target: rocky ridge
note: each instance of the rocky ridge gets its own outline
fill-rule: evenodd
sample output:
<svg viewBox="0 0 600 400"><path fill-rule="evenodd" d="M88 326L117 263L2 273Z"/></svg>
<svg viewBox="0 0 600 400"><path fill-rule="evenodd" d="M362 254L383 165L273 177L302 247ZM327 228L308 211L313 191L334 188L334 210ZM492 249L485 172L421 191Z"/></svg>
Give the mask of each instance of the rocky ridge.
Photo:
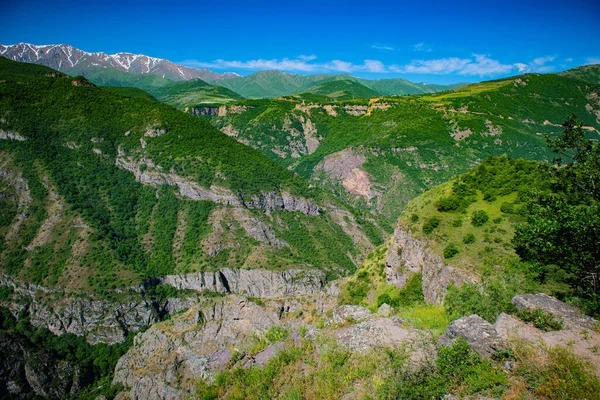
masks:
<svg viewBox="0 0 600 400"><path fill-rule="evenodd" d="M407 227L399 221L390 242L385 262L386 279L389 284L393 284L400 288L404 286L410 274L418 272L422 272L422 286L426 303L441 303L446 293L447 287L452 283L459 287L465 283L474 283L478 281L478 277L468 271L459 269L444 263L441 257L435 253L428 247L427 242L414 236Z"/></svg>

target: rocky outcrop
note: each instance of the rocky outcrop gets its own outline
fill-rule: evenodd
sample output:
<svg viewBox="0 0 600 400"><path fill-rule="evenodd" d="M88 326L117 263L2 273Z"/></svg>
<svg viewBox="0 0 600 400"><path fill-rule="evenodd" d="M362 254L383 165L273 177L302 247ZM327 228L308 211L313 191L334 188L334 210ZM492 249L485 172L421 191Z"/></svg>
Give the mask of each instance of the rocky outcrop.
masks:
<svg viewBox="0 0 600 400"><path fill-rule="evenodd" d="M219 115L219 111L220 107L214 106L193 106L195 107L188 108L187 107L185 111L193 115L198 116L215 116Z"/></svg>
<svg viewBox="0 0 600 400"><path fill-rule="evenodd" d="M440 256L432 251L425 240L416 237L399 221L389 246L385 262L387 283L401 287L406 283L408 274L416 272L422 272L422 286L426 303L439 303L443 301L448 286L453 283L457 286L467 283L475 283L478 279L471 273L445 264Z"/></svg>
<svg viewBox="0 0 600 400"><path fill-rule="evenodd" d="M120 301L112 301L90 297L79 296L71 293L67 296L63 293L39 286L20 282L4 275L0 275L0 286L5 286L13 288L13 300L7 300L0 302L2 306L7 307L16 318L21 311L26 311L30 317L31 326L46 328L56 335L68 333L86 337L87 342L91 344L101 343L110 344L118 343L125 340L129 332L136 332L161 320L163 314L180 311L184 307L188 306L192 303L183 299L171 299L162 304L157 304L142 298L140 294L125 295Z"/></svg>
<svg viewBox="0 0 600 400"><path fill-rule="evenodd" d="M584 315L576 308L560 301L553 297L542 293L537 294L528 294L518 295L513 298L512 302L518 310L531 309L540 309L562 319L564 326L570 329L579 329L594 330L597 326L598 322L594 319L588 316Z"/></svg>
<svg viewBox="0 0 600 400"><path fill-rule="evenodd" d="M508 342L516 339L534 344L542 342L547 346L551 347L558 346L568 348L576 354L591 363L594 367L598 376L600 376L600 353L597 348L600 347L600 334L594 331L578 329L562 329L558 331L545 332L510 315L502 313L497 317L494 327L502 339Z"/></svg>
<svg viewBox="0 0 600 400"><path fill-rule="evenodd" d="M315 294L324 288L326 279L324 272L317 270L296 270L274 271L257 269L247 270L224 268L218 271L166 276L159 279L160 283L166 284L179 289L190 289L200 291L208 291L225 294L233 293L258 298L275 298Z"/></svg>
<svg viewBox="0 0 600 400"><path fill-rule="evenodd" d="M447 346L451 346L457 337L461 337L470 345L471 349L483 357L490 358L498 351L506 347L504 342L492 324L477 315L473 315L456 320L449 324L444 334L439 339L440 345Z"/></svg>
<svg viewBox="0 0 600 400"><path fill-rule="evenodd" d="M349 321L360 321L371 317L372 313L366 308L361 306L355 305L342 305L334 309L332 315L332 321L336 323L343 323Z"/></svg>
<svg viewBox="0 0 600 400"><path fill-rule="evenodd" d="M336 182L340 182L345 190L349 193L361 196L370 199L377 194L372 189L372 185L369 176L360 166L366 161L366 157L362 154L358 153L352 149L347 149L331 154L325 157L314 169L315 172L324 171L328 178Z"/></svg>
<svg viewBox="0 0 600 400"><path fill-rule="evenodd" d="M21 141L26 141L27 139L18 133L10 131L5 131L1 129L0 130L0 139L12 140Z"/></svg>
<svg viewBox="0 0 600 400"><path fill-rule="evenodd" d="M91 382L90 375L83 369L66 361L56 360L54 356L48 352L33 345L27 338L16 333L0 332L0 393L10 398L38 396L42 398L50 398L54 399L63 398L76 394L86 385Z"/></svg>
<svg viewBox="0 0 600 400"><path fill-rule="evenodd" d="M366 320L354 325L340 329L335 334L336 341L351 350L360 352L379 347L397 347L416 338L416 330L405 327L402 320L396 317L391 318L375 318Z"/></svg>
<svg viewBox="0 0 600 400"><path fill-rule="evenodd" d="M293 195L285 191L272 191L250 196L237 195L225 188L213 185L209 188L203 187L198 183L173 173L162 172L151 160L145 159L138 161L126 156L122 149L119 149L119 154L114 164L133 173L137 181L143 184L154 186L167 185L178 187L181 196L194 200L207 200L224 205L241 206L266 210L299 211L307 215L319 215L320 209L318 205L311 200ZM141 168L142 164L146 167Z"/></svg>
<svg viewBox="0 0 600 400"><path fill-rule="evenodd" d="M279 308L262 307L242 297L229 296L212 303L199 304L173 320L158 324L135 338L134 345L125 356L120 359L115 369L114 383L121 383L130 389L130 399L170 399L181 398L193 391L196 379L210 377L229 363L234 349L246 343L257 332L268 330L272 326L281 324Z"/></svg>

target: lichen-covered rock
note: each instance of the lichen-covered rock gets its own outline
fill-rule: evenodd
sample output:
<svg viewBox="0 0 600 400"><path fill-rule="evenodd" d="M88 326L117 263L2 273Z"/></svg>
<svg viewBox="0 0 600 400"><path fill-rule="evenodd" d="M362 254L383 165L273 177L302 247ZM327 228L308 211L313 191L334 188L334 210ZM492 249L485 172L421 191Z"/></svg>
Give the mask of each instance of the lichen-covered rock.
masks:
<svg viewBox="0 0 600 400"><path fill-rule="evenodd" d="M416 337L415 331L404 327L401 319L397 318L374 318L338 330L335 334L336 341L353 351L366 351L375 347L393 347L409 341Z"/></svg>
<svg viewBox="0 0 600 400"><path fill-rule="evenodd" d="M186 312L170 320L155 325L134 339L134 345L119 361L115 369L114 383L118 382L131 389L130 399L169 399L182 398L193 391L196 378L208 378L229 364L233 349L249 341L256 332L268 330L272 326L280 324L280 308L267 306L263 307L240 296L231 295L217 300L207 300L203 303L196 305ZM266 362L270 354L265 354L258 358L260 362Z"/></svg>
<svg viewBox="0 0 600 400"><path fill-rule="evenodd" d="M343 323L349 321L360 321L372 317L371 311L364 307L356 305L341 305L343 306L336 307L333 311L332 318L333 322L338 323Z"/></svg>
<svg viewBox="0 0 600 400"><path fill-rule="evenodd" d="M472 350L484 357L491 358L494 353L504 348L504 342L492 324L477 315L474 314L470 316L461 318L449 324L445 333L439 339L440 345L447 346L451 346L456 338L461 337L468 342Z"/></svg>
<svg viewBox="0 0 600 400"><path fill-rule="evenodd" d="M584 329L593 330L597 325L597 321L589 316L584 315L576 308L560 301L553 297L542 293L537 294L529 294L517 295L512 299L512 303L516 306L518 310L529 309L540 309L562 319L564 323L565 327L572 329Z"/></svg>
<svg viewBox="0 0 600 400"><path fill-rule="evenodd" d="M393 311L392 307L387 304L388 303L383 303L378 309L377 314L382 317L389 317Z"/></svg>

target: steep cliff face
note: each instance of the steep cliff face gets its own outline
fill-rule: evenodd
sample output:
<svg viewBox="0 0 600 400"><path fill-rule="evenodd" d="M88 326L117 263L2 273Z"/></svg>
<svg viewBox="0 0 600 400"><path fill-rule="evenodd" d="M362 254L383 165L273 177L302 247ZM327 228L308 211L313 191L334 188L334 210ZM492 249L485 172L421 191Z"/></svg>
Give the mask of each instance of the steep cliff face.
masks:
<svg viewBox="0 0 600 400"><path fill-rule="evenodd" d="M86 384L90 383L90 376L86 371L66 361L56 361L50 352L36 347L23 336L16 333L0 332L0 393L9 396L5 398L29 396L44 398L63 398L78 393Z"/></svg>
<svg viewBox="0 0 600 400"><path fill-rule="evenodd" d="M0 279L0 287L9 287L13 289L12 299L1 301L0 305L8 308L16 318L22 310L28 312L31 324L36 327L42 327L57 335L68 333L86 337L87 342L91 344L101 343L110 344L119 343L125 340L128 333L137 331L161 320L161 315L168 313L168 310L179 311L181 305L169 304L159 304L148 301L138 294L123 294L119 301L112 301L69 294L35 285L23 283L2 275Z"/></svg>
<svg viewBox="0 0 600 400"><path fill-rule="evenodd" d="M429 303L441 303L446 293L447 287L453 282L457 287L465 283L474 283L478 281L478 277L471 272L445 264L440 256L432 251L424 239L415 237L406 226L399 221L390 242L385 262L387 283L401 287L405 284L410 273L422 272L422 285L425 301Z"/></svg>
<svg viewBox="0 0 600 400"><path fill-rule="evenodd" d="M326 278L322 271L314 270L290 270L280 271L258 270L236 270L225 268L215 272L202 272L190 274L171 275L160 278L160 282L174 287L178 289L189 289L201 291L208 291L226 294L235 293L241 295L260 298L276 298L289 296L308 295L317 293L324 287Z"/></svg>

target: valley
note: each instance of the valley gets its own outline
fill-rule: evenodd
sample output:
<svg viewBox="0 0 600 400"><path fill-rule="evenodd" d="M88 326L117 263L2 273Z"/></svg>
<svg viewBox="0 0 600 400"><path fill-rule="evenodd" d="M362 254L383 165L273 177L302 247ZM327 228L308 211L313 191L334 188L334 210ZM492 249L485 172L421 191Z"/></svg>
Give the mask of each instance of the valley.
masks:
<svg viewBox="0 0 600 400"><path fill-rule="evenodd" d="M0 240L0 390L10 398L153 399L327 398L595 399L600 391L599 312L597 276L599 216L600 65L583 66L556 74L529 73L471 84L440 85L416 84L400 78L368 80L345 74L302 75L267 70L244 76L188 67L144 55L88 53L66 45L38 46L22 44L0 47Z"/></svg>

